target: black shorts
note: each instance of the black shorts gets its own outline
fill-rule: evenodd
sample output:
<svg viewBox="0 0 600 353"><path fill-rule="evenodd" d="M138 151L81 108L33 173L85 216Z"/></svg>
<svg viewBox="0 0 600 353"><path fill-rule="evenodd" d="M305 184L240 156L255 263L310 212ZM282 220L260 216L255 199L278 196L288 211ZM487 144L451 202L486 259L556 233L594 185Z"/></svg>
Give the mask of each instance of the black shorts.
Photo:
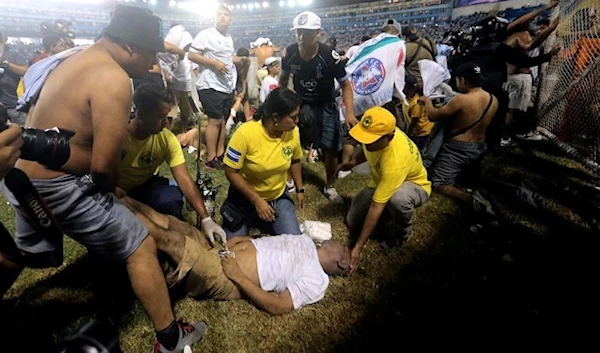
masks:
<svg viewBox="0 0 600 353"><path fill-rule="evenodd" d="M213 89L206 89L204 90L198 90L198 95L203 108L203 112L211 119L216 119L221 120L229 117L233 105L234 93L225 93L217 91Z"/></svg>

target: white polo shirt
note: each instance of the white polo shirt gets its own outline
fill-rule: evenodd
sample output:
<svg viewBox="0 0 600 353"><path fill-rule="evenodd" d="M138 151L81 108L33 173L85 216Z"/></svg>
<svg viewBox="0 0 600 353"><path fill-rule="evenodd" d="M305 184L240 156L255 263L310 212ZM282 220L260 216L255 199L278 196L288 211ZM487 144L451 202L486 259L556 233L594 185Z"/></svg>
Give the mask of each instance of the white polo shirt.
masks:
<svg viewBox="0 0 600 353"><path fill-rule="evenodd" d="M233 39L229 34L223 36L215 27L201 30L193 41L190 52L200 53L207 58L217 60L226 64L229 69L229 73L225 74L219 72L212 66L199 65L199 76L196 84L197 90L210 89L225 93L232 93L235 88L237 76L235 65L233 63L233 57L235 53Z"/></svg>

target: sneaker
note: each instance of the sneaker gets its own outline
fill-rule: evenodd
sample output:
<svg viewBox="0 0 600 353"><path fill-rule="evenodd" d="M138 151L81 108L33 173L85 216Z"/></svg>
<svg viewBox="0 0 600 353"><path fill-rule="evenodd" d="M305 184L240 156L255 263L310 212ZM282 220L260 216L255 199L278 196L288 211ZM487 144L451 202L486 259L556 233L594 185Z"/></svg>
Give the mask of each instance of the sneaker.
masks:
<svg viewBox="0 0 600 353"><path fill-rule="evenodd" d="M506 139L501 139L500 145L503 147L508 147L515 146L516 144L510 137Z"/></svg>
<svg viewBox="0 0 600 353"><path fill-rule="evenodd" d="M351 174L352 172L351 170L345 171L340 170L337 175L338 179L342 179Z"/></svg>
<svg viewBox="0 0 600 353"><path fill-rule="evenodd" d="M324 187L323 192L326 197L333 203L336 204L343 204L344 202L343 198L338 194L335 188L336 187L329 187L331 188Z"/></svg>
<svg viewBox="0 0 600 353"><path fill-rule="evenodd" d="M214 159L210 161L205 163L205 169L210 170L218 170L222 169L222 163L216 156Z"/></svg>
<svg viewBox="0 0 600 353"><path fill-rule="evenodd" d="M288 193L294 193L296 191L295 184L293 180L287 180L286 183Z"/></svg>
<svg viewBox="0 0 600 353"><path fill-rule="evenodd" d="M308 155L308 162L311 163L315 163L319 161L319 154L317 150L313 148L312 153L309 157Z"/></svg>
<svg viewBox="0 0 600 353"><path fill-rule="evenodd" d="M179 338L178 342L176 346L173 350L169 350L164 347L158 340L155 340L153 347L153 353L180 353L184 351L185 346L191 346L195 343L201 341L205 334L207 327L207 323L203 321L191 324L183 322L184 321L180 319L177 323L179 327Z"/></svg>
<svg viewBox="0 0 600 353"><path fill-rule="evenodd" d="M543 139L541 135L539 133L531 131L525 134L516 134L515 136L520 139L531 141L540 141Z"/></svg>
<svg viewBox="0 0 600 353"><path fill-rule="evenodd" d="M480 211L484 212L490 216L495 217L496 217L496 213L494 212L493 207L490 201L485 198L481 193L480 191L475 191L472 195L473 202L473 206L475 210L476 211Z"/></svg>

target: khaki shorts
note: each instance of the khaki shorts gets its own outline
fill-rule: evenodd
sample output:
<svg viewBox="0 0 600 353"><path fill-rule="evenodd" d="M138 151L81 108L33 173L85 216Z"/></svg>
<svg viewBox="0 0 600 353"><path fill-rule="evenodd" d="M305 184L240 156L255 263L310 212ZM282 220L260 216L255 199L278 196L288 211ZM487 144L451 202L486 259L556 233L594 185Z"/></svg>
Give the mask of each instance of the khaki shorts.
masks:
<svg viewBox="0 0 600 353"><path fill-rule="evenodd" d="M192 117L192 111L188 97L192 93L188 92L180 91L173 89L173 93L177 104L173 106L169 114L171 117L175 118L179 115L177 112L179 108L180 117Z"/></svg>
<svg viewBox="0 0 600 353"><path fill-rule="evenodd" d="M181 261L175 269L168 264L164 267L168 286L171 287L178 285L183 289L188 296L198 299L230 300L240 298L240 294L238 289L233 282L226 277L223 271L220 258L218 254L218 248L211 248L206 240L205 236L199 231L195 229L194 234L186 234L184 253Z"/></svg>

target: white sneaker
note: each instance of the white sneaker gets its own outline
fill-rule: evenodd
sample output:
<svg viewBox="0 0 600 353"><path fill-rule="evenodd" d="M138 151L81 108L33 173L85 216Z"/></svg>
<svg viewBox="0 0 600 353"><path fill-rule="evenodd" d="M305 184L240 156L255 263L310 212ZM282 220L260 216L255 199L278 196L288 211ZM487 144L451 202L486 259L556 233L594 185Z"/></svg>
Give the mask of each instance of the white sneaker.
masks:
<svg viewBox="0 0 600 353"><path fill-rule="evenodd" d="M540 141L543 139L541 135L539 133L535 132L532 131L525 134L516 134L516 137L520 139L531 141Z"/></svg>
<svg viewBox="0 0 600 353"><path fill-rule="evenodd" d="M308 158L308 162L311 163L315 163L319 161L319 154L317 150L313 148L312 153Z"/></svg>
<svg viewBox="0 0 600 353"><path fill-rule="evenodd" d="M343 198L339 195L334 186L330 188L324 187L323 192L323 193L330 201L331 202L335 204L343 204L344 202Z"/></svg>
<svg viewBox="0 0 600 353"><path fill-rule="evenodd" d="M292 193L296 192L295 184L293 180L287 180L286 183L288 193Z"/></svg>
<svg viewBox="0 0 600 353"><path fill-rule="evenodd" d="M506 147L515 146L516 144L510 137L506 139L501 139L501 143L499 144L503 147Z"/></svg>
<svg viewBox="0 0 600 353"><path fill-rule="evenodd" d="M351 170L345 171L340 170L337 175L338 179L342 179L351 174L352 172Z"/></svg>

